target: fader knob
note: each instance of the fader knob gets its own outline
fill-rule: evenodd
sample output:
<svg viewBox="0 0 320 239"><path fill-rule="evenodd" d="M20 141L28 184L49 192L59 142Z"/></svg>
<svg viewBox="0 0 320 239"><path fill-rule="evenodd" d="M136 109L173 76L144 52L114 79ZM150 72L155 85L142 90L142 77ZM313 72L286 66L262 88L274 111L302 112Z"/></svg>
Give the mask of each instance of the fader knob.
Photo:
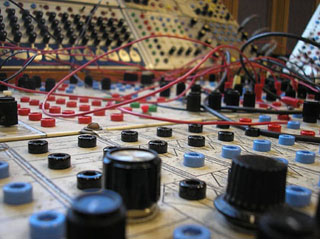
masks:
<svg viewBox="0 0 320 239"><path fill-rule="evenodd" d="M103 169L105 177L104 182L105 188L118 192L122 197L128 211L128 216L129 220L136 220L148 217L155 214L157 207L157 202L160 196L160 179L161 161L156 152L150 150L134 148L117 148L106 153L103 164Z"/></svg>
<svg viewBox="0 0 320 239"><path fill-rule="evenodd" d="M215 200L214 204L218 211L224 215L230 222L248 228L256 228L260 216L267 210L283 206L285 199L286 178L287 170L287 165L280 160L259 155L244 155L233 158L231 169L228 175L228 180L226 193L217 197Z"/></svg>

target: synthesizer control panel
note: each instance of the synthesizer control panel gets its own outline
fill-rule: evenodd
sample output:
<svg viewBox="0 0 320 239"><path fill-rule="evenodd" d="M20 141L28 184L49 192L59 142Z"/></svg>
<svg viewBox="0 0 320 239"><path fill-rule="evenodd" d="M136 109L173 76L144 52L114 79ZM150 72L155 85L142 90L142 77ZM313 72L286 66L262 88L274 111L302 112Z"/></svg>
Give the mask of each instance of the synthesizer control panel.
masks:
<svg viewBox="0 0 320 239"><path fill-rule="evenodd" d="M20 47L21 52L8 61L7 67L18 67L27 59L37 53L38 55L30 67L48 67L53 64L64 67L73 64L81 65L91 60L95 56L100 55L107 51L123 46L132 41L151 35L170 35L202 41L214 47L220 44L239 45L242 36L238 32L238 25L226 8L220 1L182 1L178 0L154 1L104 1L94 1L85 4L81 1L34 1L29 0L18 3L23 7L23 11L9 1L1 1L0 3L3 8L1 12L0 38L1 42L8 41ZM209 49L187 40L165 37L159 37L145 40L132 46L126 47L103 58L98 61L99 66L120 66L129 67L126 63L144 65L149 69L163 70L172 69L186 64L208 52ZM67 47L69 49L42 56L38 50L55 50ZM1 58L5 59L7 56L4 51ZM30 17L29 12L36 18L36 21ZM37 49L31 52L30 48Z"/></svg>

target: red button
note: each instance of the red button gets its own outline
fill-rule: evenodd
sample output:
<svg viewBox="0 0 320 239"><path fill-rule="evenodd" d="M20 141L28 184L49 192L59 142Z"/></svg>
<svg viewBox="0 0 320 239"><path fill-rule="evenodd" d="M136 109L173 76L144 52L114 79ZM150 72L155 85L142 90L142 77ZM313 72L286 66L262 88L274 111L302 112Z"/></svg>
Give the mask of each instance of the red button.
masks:
<svg viewBox="0 0 320 239"><path fill-rule="evenodd" d="M277 102L273 102L272 105L276 107L280 107L282 105L281 102L275 101Z"/></svg>
<svg viewBox="0 0 320 239"><path fill-rule="evenodd" d="M89 101L89 99L87 98L80 98L80 103L88 103Z"/></svg>
<svg viewBox="0 0 320 239"><path fill-rule="evenodd" d="M146 103L147 100L145 98L140 100L139 99L139 103Z"/></svg>
<svg viewBox="0 0 320 239"><path fill-rule="evenodd" d="M79 108L79 110L83 112L84 111L89 111L90 109L90 105L80 105Z"/></svg>
<svg viewBox="0 0 320 239"><path fill-rule="evenodd" d="M65 104L66 100L63 98L59 98L56 100L56 104L63 105Z"/></svg>
<svg viewBox="0 0 320 239"><path fill-rule="evenodd" d="M69 99L72 100L78 100L78 97L76 96L69 96Z"/></svg>
<svg viewBox="0 0 320 239"><path fill-rule="evenodd" d="M91 104L93 105L91 106L101 106L102 102L99 100L95 100L94 101L93 100Z"/></svg>
<svg viewBox="0 0 320 239"><path fill-rule="evenodd" d="M75 111L71 110L65 110L61 112L63 113L61 114L70 115L75 113Z"/></svg>
<svg viewBox="0 0 320 239"><path fill-rule="evenodd" d="M52 113L61 113L61 107L57 106L52 106L49 108L49 112Z"/></svg>
<svg viewBox="0 0 320 239"><path fill-rule="evenodd" d="M248 118L241 118L240 117L239 122L246 123L251 123L252 121L252 119Z"/></svg>
<svg viewBox="0 0 320 239"><path fill-rule="evenodd" d="M130 107L122 107L125 109L129 111L132 111L132 108Z"/></svg>
<svg viewBox="0 0 320 239"><path fill-rule="evenodd" d="M30 100L30 98L28 97L21 97L20 100L20 102L29 102Z"/></svg>
<svg viewBox="0 0 320 239"><path fill-rule="evenodd" d="M67 83L63 83L61 87L65 88L69 86Z"/></svg>
<svg viewBox="0 0 320 239"><path fill-rule="evenodd" d="M111 119L111 121L123 121L123 114L121 113L112 113L110 117Z"/></svg>
<svg viewBox="0 0 320 239"><path fill-rule="evenodd" d="M55 101L55 96L49 96L48 99L48 101Z"/></svg>
<svg viewBox="0 0 320 239"><path fill-rule="evenodd" d="M30 116L28 116L30 121L40 121L42 117L42 114L39 112L33 112L28 115Z"/></svg>
<svg viewBox="0 0 320 239"><path fill-rule="evenodd" d="M23 116L27 116L30 112L30 108L19 108L18 111L18 115Z"/></svg>
<svg viewBox="0 0 320 239"><path fill-rule="evenodd" d="M41 120L41 126L44 127L55 127L55 119L53 118L44 118L42 119Z"/></svg>
<svg viewBox="0 0 320 239"><path fill-rule="evenodd" d="M45 107L43 108L48 109L49 109L50 105L51 104L47 102L46 104L45 102ZM39 109L42 109L42 104L44 103L40 103L39 105Z"/></svg>
<svg viewBox="0 0 320 239"><path fill-rule="evenodd" d="M62 92L66 90L65 89L64 87L60 87L59 86L58 91Z"/></svg>
<svg viewBox="0 0 320 239"><path fill-rule="evenodd" d="M70 108L74 108L77 107L77 102L75 101L68 101L66 105L66 106Z"/></svg>
<svg viewBox="0 0 320 239"><path fill-rule="evenodd" d="M301 130L300 133L301 135L306 136L315 136L315 132L313 131L305 130Z"/></svg>
<svg viewBox="0 0 320 239"><path fill-rule="evenodd" d="M158 97L157 100L157 102L165 102L166 100L166 98L162 97Z"/></svg>
<svg viewBox="0 0 320 239"><path fill-rule="evenodd" d="M132 99L132 96L131 95L127 95L123 97L124 99L128 100Z"/></svg>
<svg viewBox="0 0 320 239"><path fill-rule="evenodd" d="M105 116L105 110L100 111L94 112L94 115L97 116Z"/></svg>
<svg viewBox="0 0 320 239"><path fill-rule="evenodd" d="M110 96L112 96L112 98L120 98L120 95L116 93L114 93Z"/></svg>
<svg viewBox="0 0 320 239"><path fill-rule="evenodd" d="M268 127L269 132L270 131L277 132L281 132L281 125L277 124L269 124Z"/></svg>
<svg viewBox="0 0 320 239"><path fill-rule="evenodd" d="M278 117L276 117L280 120L284 120L287 121L291 120L291 117L288 115L278 115Z"/></svg>
<svg viewBox="0 0 320 239"><path fill-rule="evenodd" d="M141 108L143 113L148 113L149 109L149 105L142 105Z"/></svg>
<svg viewBox="0 0 320 239"><path fill-rule="evenodd" d="M259 103L259 107L262 108L268 108L268 104L264 103Z"/></svg>
<svg viewBox="0 0 320 239"><path fill-rule="evenodd" d="M17 104L17 105L18 110L21 106L20 104Z"/></svg>
<svg viewBox="0 0 320 239"><path fill-rule="evenodd" d="M92 117L90 116L79 116L78 119L78 123L81 124L90 124L92 121Z"/></svg>
<svg viewBox="0 0 320 239"><path fill-rule="evenodd" d="M32 99L31 101L30 99L29 105L36 106L38 106L40 102L40 101L36 99Z"/></svg>

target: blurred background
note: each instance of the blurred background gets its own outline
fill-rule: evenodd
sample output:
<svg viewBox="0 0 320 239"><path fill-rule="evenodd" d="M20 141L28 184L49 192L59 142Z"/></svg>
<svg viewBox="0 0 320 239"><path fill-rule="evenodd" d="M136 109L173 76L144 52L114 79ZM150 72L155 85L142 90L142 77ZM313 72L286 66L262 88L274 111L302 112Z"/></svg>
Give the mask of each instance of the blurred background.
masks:
<svg viewBox="0 0 320 239"><path fill-rule="evenodd" d="M248 23L245 29L248 33L250 38L250 35L259 29L263 30L263 28L267 27L269 31L279 31L293 33L301 36L306 26L320 2L320 0L223 0L223 1L236 19L240 23L248 17L254 15L258 15ZM297 42L284 39L278 39L278 47L274 53L278 55L289 55Z"/></svg>

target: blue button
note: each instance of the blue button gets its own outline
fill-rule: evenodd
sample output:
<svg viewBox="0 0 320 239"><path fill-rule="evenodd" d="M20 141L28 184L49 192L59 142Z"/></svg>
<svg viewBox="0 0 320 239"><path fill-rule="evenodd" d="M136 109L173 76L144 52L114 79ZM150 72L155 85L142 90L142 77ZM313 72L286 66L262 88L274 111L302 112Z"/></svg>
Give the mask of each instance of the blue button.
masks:
<svg viewBox="0 0 320 239"><path fill-rule="evenodd" d="M271 116L265 115L260 115L259 118L259 122L270 122L271 120Z"/></svg>
<svg viewBox="0 0 320 239"><path fill-rule="evenodd" d="M77 86L81 87L84 86L84 82L80 81L78 81Z"/></svg>
<svg viewBox="0 0 320 239"><path fill-rule="evenodd" d="M111 85L111 89L114 90L116 89L116 86L115 85Z"/></svg>
<svg viewBox="0 0 320 239"><path fill-rule="evenodd" d="M75 89L76 87L76 86L71 84L71 86L70 84L68 88L71 89Z"/></svg>
<svg viewBox="0 0 320 239"><path fill-rule="evenodd" d="M32 186L30 183L20 182L14 182L12 183L7 184L3 187L4 197L4 202L8 204L15 205L19 205L28 203L32 202L33 198L32 193Z"/></svg>
<svg viewBox="0 0 320 239"><path fill-rule="evenodd" d="M292 129L300 129L300 122L298 121L289 121L287 124L287 128Z"/></svg>
<svg viewBox="0 0 320 239"><path fill-rule="evenodd" d="M118 91L122 92L126 91L126 89L122 87L118 89L120 90Z"/></svg>
<svg viewBox="0 0 320 239"><path fill-rule="evenodd" d="M253 143L253 150L261 152L267 152L271 150L271 142L269 140L265 140L259 139L258 140L254 140Z"/></svg>
<svg viewBox="0 0 320 239"><path fill-rule="evenodd" d="M118 88L122 87L124 85L122 83L118 83L116 84Z"/></svg>
<svg viewBox="0 0 320 239"><path fill-rule="evenodd" d="M311 151L301 150L299 151L297 151L296 154L295 161L300 163L307 164L311 164L315 162L315 153Z"/></svg>
<svg viewBox="0 0 320 239"><path fill-rule="evenodd" d="M32 214L29 219L30 231L30 238L33 239L45 238L56 239L60 239L65 237L65 215L59 212L53 211L43 211L45 212L40 212Z"/></svg>
<svg viewBox="0 0 320 239"><path fill-rule="evenodd" d="M45 87L43 86L41 86L39 90L43 92L45 91Z"/></svg>
<svg viewBox="0 0 320 239"><path fill-rule="evenodd" d="M5 7L9 7L10 6L10 2L6 1L5 0L4 5Z"/></svg>
<svg viewBox="0 0 320 239"><path fill-rule="evenodd" d="M290 146L294 145L295 141L295 137L291 135L283 135L285 134L281 135L280 134L278 143L282 145Z"/></svg>
<svg viewBox="0 0 320 239"><path fill-rule="evenodd" d="M132 85L128 84L130 85L126 85L126 89L131 89L132 87Z"/></svg>
<svg viewBox="0 0 320 239"><path fill-rule="evenodd" d="M294 207L304 207L309 205L311 200L311 195L312 193L310 189L304 187L292 185L290 185L286 187L286 203L291 206Z"/></svg>
<svg viewBox="0 0 320 239"><path fill-rule="evenodd" d="M4 161L0 161L0 179L1 179L9 177L9 165L8 163Z"/></svg>
<svg viewBox="0 0 320 239"><path fill-rule="evenodd" d="M133 89L136 91L140 90L140 86L137 86Z"/></svg>
<svg viewBox="0 0 320 239"><path fill-rule="evenodd" d="M29 6L33 9L34 9L38 6L34 3L33 3Z"/></svg>
<svg viewBox="0 0 320 239"><path fill-rule="evenodd" d="M195 152L188 152L184 154L184 158L183 162L184 166L189 167L196 168L203 167L205 163L205 156L203 154Z"/></svg>
<svg viewBox="0 0 320 239"><path fill-rule="evenodd" d="M303 118L302 114L292 114L293 119L294 118L298 118L299 119Z"/></svg>
<svg viewBox="0 0 320 239"><path fill-rule="evenodd" d="M66 88L66 93L71 94L74 92L73 89L69 88L67 90Z"/></svg>
<svg viewBox="0 0 320 239"><path fill-rule="evenodd" d="M241 154L241 148L239 146L231 145L225 145L222 147L222 151L221 156L225 158L231 159Z"/></svg>
<svg viewBox="0 0 320 239"><path fill-rule="evenodd" d="M190 224L186 225L183 225L176 228L175 229L173 233L173 239L210 239L211 237L211 233L209 229L200 225L194 224Z"/></svg>

